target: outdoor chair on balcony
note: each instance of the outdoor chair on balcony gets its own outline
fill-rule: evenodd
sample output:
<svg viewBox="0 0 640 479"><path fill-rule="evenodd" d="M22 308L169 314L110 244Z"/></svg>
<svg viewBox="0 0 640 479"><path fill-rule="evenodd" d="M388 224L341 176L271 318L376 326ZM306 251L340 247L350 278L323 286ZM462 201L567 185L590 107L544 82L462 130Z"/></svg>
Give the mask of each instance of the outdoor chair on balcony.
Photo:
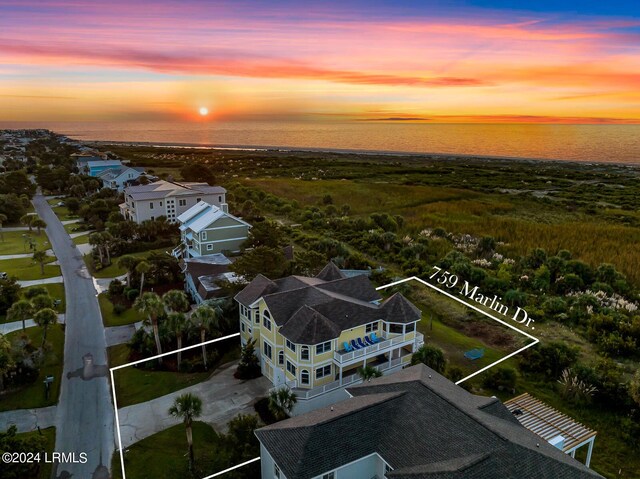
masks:
<svg viewBox="0 0 640 479"><path fill-rule="evenodd" d="M377 343L381 341L380 338L377 337L375 332L373 333L371 333L371 340L375 343Z"/></svg>
<svg viewBox="0 0 640 479"><path fill-rule="evenodd" d="M362 338L358 338L357 340L358 344L361 348L366 348L367 346L367 345L363 340Z"/></svg>
<svg viewBox="0 0 640 479"><path fill-rule="evenodd" d="M350 342L351 345L353 349L358 350L362 348L358 345L358 344L353 338Z"/></svg>
<svg viewBox="0 0 640 479"><path fill-rule="evenodd" d="M364 342L369 345L374 345L375 343L369 336L365 336L364 338Z"/></svg>
<svg viewBox="0 0 640 479"><path fill-rule="evenodd" d="M350 352L354 350L353 349L349 344L350 343L344 342L343 344L346 352Z"/></svg>
<svg viewBox="0 0 640 479"><path fill-rule="evenodd" d="M475 348L464 353L464 356L468 359L472 360L473 361L482 358L484 355L484 349Z"/></svg>

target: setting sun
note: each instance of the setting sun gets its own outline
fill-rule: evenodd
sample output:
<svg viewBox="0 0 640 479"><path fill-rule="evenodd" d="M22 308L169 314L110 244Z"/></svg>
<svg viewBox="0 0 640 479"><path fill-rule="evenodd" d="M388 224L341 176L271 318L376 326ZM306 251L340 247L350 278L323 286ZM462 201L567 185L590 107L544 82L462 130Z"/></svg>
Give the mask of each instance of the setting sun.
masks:
<svg viewBox="0 0 640 479"><path fill-rule="evenodd" d="M199 114L202 116L206 116L210 113L209 112L208 108L204 107L200 107L199 110Z"/></svg>

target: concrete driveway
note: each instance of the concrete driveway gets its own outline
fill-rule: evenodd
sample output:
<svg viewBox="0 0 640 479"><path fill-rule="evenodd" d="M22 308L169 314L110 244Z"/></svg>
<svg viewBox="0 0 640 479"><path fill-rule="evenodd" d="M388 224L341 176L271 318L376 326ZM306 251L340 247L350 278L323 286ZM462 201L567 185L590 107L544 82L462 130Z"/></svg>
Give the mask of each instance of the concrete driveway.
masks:
<svg viewBox="0 0 640 479"><path fill-rule="evenodd" d="M118 410L123 449L155 433L182 422L168 415L168 411L177 396L189 392L197 395L203 400L203 409L202 416L197 419L211 425L219 432L226 432L226 425L231 419L239 414L251 414L256 413L252 405L261 397L266 397L271 386L267 378L263 377L247 381L238 380L233 377L238 362L232 362L222 367L216 374L206 381L198 384L147 402L125 407Z"/></svg>

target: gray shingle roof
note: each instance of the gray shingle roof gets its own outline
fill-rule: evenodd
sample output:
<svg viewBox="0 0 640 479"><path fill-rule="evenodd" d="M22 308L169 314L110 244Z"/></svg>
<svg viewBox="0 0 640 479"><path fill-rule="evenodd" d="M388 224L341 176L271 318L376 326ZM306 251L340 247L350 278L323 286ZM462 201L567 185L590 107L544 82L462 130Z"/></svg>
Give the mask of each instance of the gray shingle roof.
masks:
<svg viewBox="0 0 640 479"><path fill-rule="evenodd" d="M276 324L282 327L280 331L283 336L298 344L316 344L338 337L342 331L378 320L388 320L393 322L404 323L420 321L421 312L400 294L395 294L380 305L373 303L381 298L367 276L342 277L332 280L325 280L319 277L292 276L272 281L260 274L242 291L234 298L247 307L262 296ZM330 264L323 269L328 277L335 277L334 265ZM303 306L307 307L303 313L297 314ZM321 325L318 319L321 315L324 319ZM330 328L327 321L334 325Z"/></svg>
<svg viewBox="0 0 640 479"><path fill-rule="evenodd" d="M339 279L342 279L346 277L340 270L333 262L329 262L315 277L327 281L331 281Z"/></svg>
<svg viewBox="0 0 640 479"><path fill-rule="evenodd" d="M506 408L496 399L472 395L424 365L418 365L349 389L354 397L328 408L318 410L257 430L256 434L288 479L309 479L373 453L379 454L394 470L387 477L398 479L457 479L468 478L487 479L516 477L520 479L591 479L601 477L526 429L505 414Z"/></svg>
<svg viewBox="0 0 640 479"><path fill-rule="evenodd" d="M303 306L295 312L287 323L280 329L280 333L292 342L302 344L318 344L338 337L342 330L333 322L317 311L307 306Z"/></svg>

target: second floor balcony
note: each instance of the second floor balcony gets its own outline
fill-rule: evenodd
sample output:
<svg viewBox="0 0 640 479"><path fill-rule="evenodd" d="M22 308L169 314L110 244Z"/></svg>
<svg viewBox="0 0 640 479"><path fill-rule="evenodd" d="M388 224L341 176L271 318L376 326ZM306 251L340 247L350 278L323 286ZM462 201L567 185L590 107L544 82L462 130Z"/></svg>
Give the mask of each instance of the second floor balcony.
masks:
<svg viewBox="0 0 640 479"><path fill-rule="evenodd" d="M343 349L334 352L334 360L340 364L344 364L359 360L366 357L375 356L389 351L393 349L415 343L415 349L419 348L424 342L424 336L420 333L416 332L412 332L404 334L390 334L383 331L378 337L380 341L372 345L365 343L362 339L357 343L360 347L359 349L352 348L351 352ZM362 345L358 344L362 341Z"/></svg>

